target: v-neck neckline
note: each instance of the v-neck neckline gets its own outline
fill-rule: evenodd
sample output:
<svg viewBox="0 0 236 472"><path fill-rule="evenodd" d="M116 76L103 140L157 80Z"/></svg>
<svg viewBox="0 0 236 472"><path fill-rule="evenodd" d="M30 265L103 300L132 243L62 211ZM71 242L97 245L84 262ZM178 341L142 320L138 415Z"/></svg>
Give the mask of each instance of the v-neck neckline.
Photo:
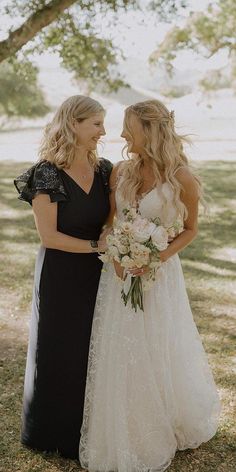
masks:
<svg viewBox="0 0 236 472"><path fill-rule="evenodd" d="M91 186L89 190L89 192L87 192L76 182L74 178L69 175L63 168L62 170L76 186L87 196L89 196L91 192L94 185L95 179L95 170L94 173L93 180Z"/></svg>

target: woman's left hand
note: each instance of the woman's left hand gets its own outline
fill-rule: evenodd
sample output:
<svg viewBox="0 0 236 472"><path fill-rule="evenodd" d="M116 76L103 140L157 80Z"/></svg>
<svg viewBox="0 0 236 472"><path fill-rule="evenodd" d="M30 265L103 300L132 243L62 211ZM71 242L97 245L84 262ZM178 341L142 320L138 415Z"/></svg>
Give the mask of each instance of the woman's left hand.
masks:
<svg viewBox="0 0 236 472"><path fill-rule="evenodd" d="M126 272L135 277L136 276L140 276L144 275L150 271L148 270L150 270L148 266L144 266L140 268L137 268L139 267L127 269Z"/></svg>

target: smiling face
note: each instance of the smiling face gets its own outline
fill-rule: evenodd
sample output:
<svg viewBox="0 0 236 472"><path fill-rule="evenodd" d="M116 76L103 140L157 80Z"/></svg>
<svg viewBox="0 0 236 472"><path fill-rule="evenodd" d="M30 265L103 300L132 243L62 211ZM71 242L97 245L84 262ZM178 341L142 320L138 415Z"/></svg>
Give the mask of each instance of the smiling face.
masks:
<svg viewBox="0 0 236 472"><path fill-rule="evenodd" d="M91 151L96 149L99 139L106 134L104 126L104 113L100 112L95 114L88 118L81 121L75 121L74 126L76 132L78 144L86 149Z"/></svg>
<svg viewBox="0 0 236 472"><path fill-rule="evenodd" d="M125 116L123 128L121 135L127 142L128 146L128 152L133 153L139 154L141 155L143 153L145 144L145 137L143 127L141 122L137 116L133 113L132 114L131 112L129 116Z"/></svg>

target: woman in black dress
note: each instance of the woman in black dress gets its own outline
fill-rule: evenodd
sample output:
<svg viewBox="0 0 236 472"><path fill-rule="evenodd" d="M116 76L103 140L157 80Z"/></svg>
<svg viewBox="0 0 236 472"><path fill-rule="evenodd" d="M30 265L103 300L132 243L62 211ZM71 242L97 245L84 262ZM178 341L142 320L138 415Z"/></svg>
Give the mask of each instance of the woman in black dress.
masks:
<svg viewBox="0 0 236 472"><path fill-rule="evenodd" d="M99 238L109 213L109 176L112 166L109 161L97 158L96 148L99 138L105 134L104 125L104 110L98 102L90 98L81 96L73 96L64 102L46 129L43 143L40 152L41 160L26 172L15 180L16 187L20 194L19 198L32 204L37 229L42 243L36 263L35 280L24 392L22 435L22 443L34 449L51 452L55 451L65 457L77 459L79 450L80 430L82 423L88 352L93 314L97 291L102 265L97 253L104 249L103 240Z"/></svg>

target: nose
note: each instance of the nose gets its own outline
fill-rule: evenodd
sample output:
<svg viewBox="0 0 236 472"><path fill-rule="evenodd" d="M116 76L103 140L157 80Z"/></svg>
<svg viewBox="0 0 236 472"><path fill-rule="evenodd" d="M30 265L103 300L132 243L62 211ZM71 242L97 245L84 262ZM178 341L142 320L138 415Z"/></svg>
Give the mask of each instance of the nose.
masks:
<svg viewBox="0 0 236 472"><path fill-rule="evenodd" d="M122 132L120 136L125 139L126 137L125 132L123 129Z"/></svg>
<svg viewBox="0 0 236 472"><path fill-rule="evenodd" d="M101 131L101 133L99 133L103 136L107 134L106 133L104 126L102 126Z"/></svg>

